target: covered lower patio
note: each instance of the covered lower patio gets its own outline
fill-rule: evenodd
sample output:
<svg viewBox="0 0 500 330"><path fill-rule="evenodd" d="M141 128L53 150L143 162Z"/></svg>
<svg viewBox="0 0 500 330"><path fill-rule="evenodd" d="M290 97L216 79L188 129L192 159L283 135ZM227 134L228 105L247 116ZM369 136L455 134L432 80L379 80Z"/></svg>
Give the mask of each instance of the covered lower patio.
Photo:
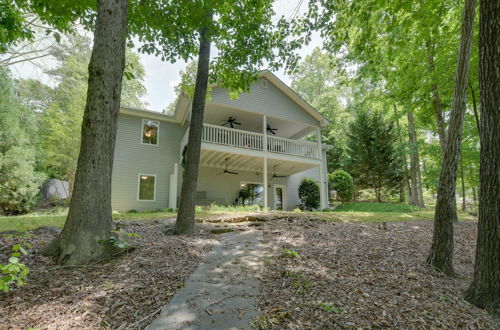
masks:
<svg viewBox="0 0 500 330"><path fill-rule="evenodd" d="M298 206L299 202L297 190L302 178L311 178L319 183L322 200L326 199L326 186L322 183L320 164L320 160L302 159L291 160L275 157L251 155L232 153L228 151L221 151L202 149L201 154L197 193L197 205L209 205L213 203L221 205L246 204L250 202L266 208L277 210L292 210ZM243 189L253 190L253 195L243 198L239 192Z"/></svg>

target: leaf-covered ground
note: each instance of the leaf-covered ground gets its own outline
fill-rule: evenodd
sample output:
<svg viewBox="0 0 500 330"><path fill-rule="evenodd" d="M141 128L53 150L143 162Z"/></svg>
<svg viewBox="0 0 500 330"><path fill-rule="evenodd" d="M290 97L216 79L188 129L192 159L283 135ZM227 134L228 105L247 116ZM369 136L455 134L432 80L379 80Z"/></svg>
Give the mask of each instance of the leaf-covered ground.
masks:
<svg viewBox="0 0 500 330"><path fill-rule="evenodd" d="M131 243L138 248L131 253L110 261L77 268L61 268L35 251L56 236L51 230L33 230L27 239L35 246L23 260L31 270L27 285L7 293L0 293L0 329L53 328L61 329L84 328L143 328L151 322L189 276L219 238L210 232L215 228L221 231L255 228L263 230L267 243L273 250L273 255L265 260L265 272L259 306L264 313L253 322L256 328L322 328L485 329L494 329L494 324L489 315L464 301L463 292L471 281L477 222L465 221L456 225L455 266L459 277L453 279L442 276L424 264L432 236L432 221L390 222L386 231L380 223L344 223L321 220L314 214L273 214L268 221L246 222L220 223L222 217L213 219L215 223L198 223L196 234L179 237L163 234L165 226L154 221L130 223L123 230L140 234L142 238L132 238ZM9 256L9 247L20 240L0 234L0 263L4 263ZM227 216L229 221L235 214Z"/></svg>
<svg viewBox="0 0 500 330"><path fill-rule="evenodd" d="M493 321L487 314L464 301L463 293L470 282L472 274L477 222L461 222L455 226L455 268L460 277L452 279L439 274L424 263L432 237L432 221L388 223L388 230L381 229L381 224L355 224L311 221L292 216L288 219L282 219L266 223L265 236L269 244L274 247L274 255L266 261L264 287L260 302L263 315L254 322L256 326L262 328L350 328L357 329L380 328L415 329L495 329Z"/></svg>
<svg viewBox="0 0 500 330"><path fill-rule="evenodd" d="M31 269L27 285L13 290L6 294L0 292L0 329L53 328L51 329L143 328L155 318L163 307L194 270L216 241L216 236L199 226L197 234L179 237L163 235L164 226L152 222L127 226L124 231L141 234L141 238L132 238L129 243L137 247L132 253L117 258L109 262L98 263L84 267L70 268L59 268L49 259L36 253L37 248L41 247L55 237L55 232L40 230L27 233L33 235L26 240L34 244L34 249L22 261ZM0 239L0 263L5 262L11 246L20 240L3 235Z"/></svg>

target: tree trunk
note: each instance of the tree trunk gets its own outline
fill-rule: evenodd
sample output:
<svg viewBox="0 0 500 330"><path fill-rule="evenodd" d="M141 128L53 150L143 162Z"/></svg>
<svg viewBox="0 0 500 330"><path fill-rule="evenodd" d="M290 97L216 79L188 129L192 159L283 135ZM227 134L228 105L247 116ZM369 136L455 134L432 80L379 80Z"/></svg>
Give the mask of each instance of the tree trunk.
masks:
<svg viewBox="0 0 500 330"><path fill-rule="evenodd" d="M479 135L480 133L480 122L478 113L477 108L477 104L474 90L472 86L473 85L469 83L469 88L471 93L472 101L474 116L478 133Z"/></svg>
<svg viewBox="0 0 500 330"><path fill-rule="evenodd" d="M453 222L457 222L456 203L456 198L455 193L456 187L457 171L463 127L464 116L466 107L467 86L472 40L473 25L476 0L465 0L461 30L461 37L459 55L455 79L454 95L453 99L445 150L443 157L438 187L438 195L434 219L434 229L432 246L426 261L435 268L450 276L454 275L454 271L452 262L453 254Z"/></svg>
<svg viewBox="0 0 500 330"><path fill-rule="evenodd" d="M431 85L433 100L434 116L436 121L437 131L439 138L440 146L443 155L446 144L446 134L445 123L442 114L442 102L440 97L438 85L435 81L435 68L434 57L435 47L431 41L427 42L428 61L429 67L432 78L433 83Z"/></svg>
<svg viewBox="0 0 500 330"><path fill-rule="evenodd" d="M404 177L405 177L404 181L401 185L399 195L400 193L400 202L405 202L405 186L407 186L408 190L408 196L410 196L410 187L407 162L406 155L406 153L404 149L404 145L402 136L401 131L401 127L399 121L399 117L396 104L393 105L395 115L396 117L396 124L398 133L398 137L400 145L403 149L401 157L402 158L402 162L404 166Z"/></svg>
<svg viewBox="0 0 500 330"><path fill-rule="evenodd" d="M500 57L498 45L500 45L500 2L496 0L481 0L480 5L479 60L481 128L480 177L479 216L477 246L473 280L466 294L466 300L481 308L485 308L500 316L500 192L500 131L497 126L500 121Z"/></svg>
<svg viewBox="0 0 500 330"><path fill-rule="evenodd" d="M81 144L72 196L68 215L63 230L42 252L55 258L59 264L76 265L110 257L119 250L109 243L110 232L112 228L111 183L117 120L119 111L125 56L127 21L127 0L108 1L99 0L97 4L98 10L95 26L93 51L89 65L89 75L87 97L81 132Z"/></svg>
<svg viewBox="0 0 500 330"><path fill-rule="evenodd" d="M411 195L408 202L412 205L419 206L422 204L419 197L419 190L418 185L420 180L418 179L420 171L419 166L419 160L417 139L414 121L413 112L409 109L407 114L408 120L409 143L410 147L410 167L411 189Z"/></svg>
<svg viewBox="0 0 500 330"><path fill-rule="evenodd" d="M417 172L417 180L418 186L417 184L418 190L419 203L418 205L419 207L424 208L425 206L423 195L423 189L421 172L420 167L420 162L419 155L417 152L417 165L418 163Z"/></svg>
<svg viewBox="0 0 500 330"><path fill-rule="evenodd" d="M466 194L465 187L464 172L463 157L461 152L460 157L460 167L461 179L462 197L462 211L465 211L466 209Z"/></svg>
<svg viewBox="0 0 500 330"><path fill-rule="evenodd" d="M186 153L186 160L181 191L179 208L175 225L175 234L185 234L192 233L195 228L195 200L200 158L201 141L203 126L204 111L207 91L210 56L210 40L208 36L208 28L204 27L200 34L200 40L198 64L191 116L188 140L188 145Z"/></svg>
<svg viewBox="0 0 500 330"><path fill-rule="evenodd" d="M475 203L477 202L477 198L476 189L474 185L472 188L472 194L473 202Z"/></svg>

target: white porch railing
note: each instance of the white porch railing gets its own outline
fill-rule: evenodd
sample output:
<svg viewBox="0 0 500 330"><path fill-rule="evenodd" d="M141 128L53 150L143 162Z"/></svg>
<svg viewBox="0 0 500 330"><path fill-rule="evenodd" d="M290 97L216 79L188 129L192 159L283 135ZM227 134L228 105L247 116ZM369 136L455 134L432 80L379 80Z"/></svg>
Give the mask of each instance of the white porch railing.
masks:
<svg viewBox="0 0 500 330"><path fill-rule="evenodd" d="M263 146L263 138L262 134L240 130L219 126L208 124L204 124L202 136L202 141L207 142L225 145L258 150L262 150Z"/></svg>
<svg viewBox="0 0 500 330"><path fill-rule="evenodd" d="M264 151L264 135L262 134L230 128L209 124L203 124L202 141L212 143L237 147ZM304 141L293 140L279 137L267 136L267 151L271 152L317 159L319 159L318 149L318 145L315 143Z"/></svg>
<svg viewBox="0 0 500 330"><path fill-rule="evenodd" d="M267 143L268 151L273 152L309 158L313 158L318 159L318 144L306 141L301 141L288 139L280 137L271 136L267 136Z"/></svg>

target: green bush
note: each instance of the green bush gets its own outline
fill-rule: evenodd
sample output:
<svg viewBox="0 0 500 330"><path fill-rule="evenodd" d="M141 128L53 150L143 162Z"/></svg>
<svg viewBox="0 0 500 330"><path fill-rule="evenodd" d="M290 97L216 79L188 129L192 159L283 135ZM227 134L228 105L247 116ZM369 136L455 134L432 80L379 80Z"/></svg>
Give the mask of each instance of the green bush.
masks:
<svg viewBox="0 0 500 330"><path fill-rule="evenodd" d="M320 204L320 190L319 186L316 182L311 179L303 179L298 189L298 196L301 201L301 205L303 209L307 210L311 210L319 208Z"/></svg>
<svg viewBox="0 0 500 330"><path fill-rule="evenodd" d="M43 180L42 175L34 171L34 157L29 153L33 152L31 149L25 150L15 147L3 153L0 150L0 209L5 215L22 214L27 213L32 210L39 200L38 195L39 191L39 187Z"/></svg>
<svg viewBox="0 0 500 330"><path fill-rule="evenodd" d="M342 202L349 201L352 197L354 187L353 180L350 174L342 170L338 170L328 175L330 188L336 191L339 198Z"/></svg>

